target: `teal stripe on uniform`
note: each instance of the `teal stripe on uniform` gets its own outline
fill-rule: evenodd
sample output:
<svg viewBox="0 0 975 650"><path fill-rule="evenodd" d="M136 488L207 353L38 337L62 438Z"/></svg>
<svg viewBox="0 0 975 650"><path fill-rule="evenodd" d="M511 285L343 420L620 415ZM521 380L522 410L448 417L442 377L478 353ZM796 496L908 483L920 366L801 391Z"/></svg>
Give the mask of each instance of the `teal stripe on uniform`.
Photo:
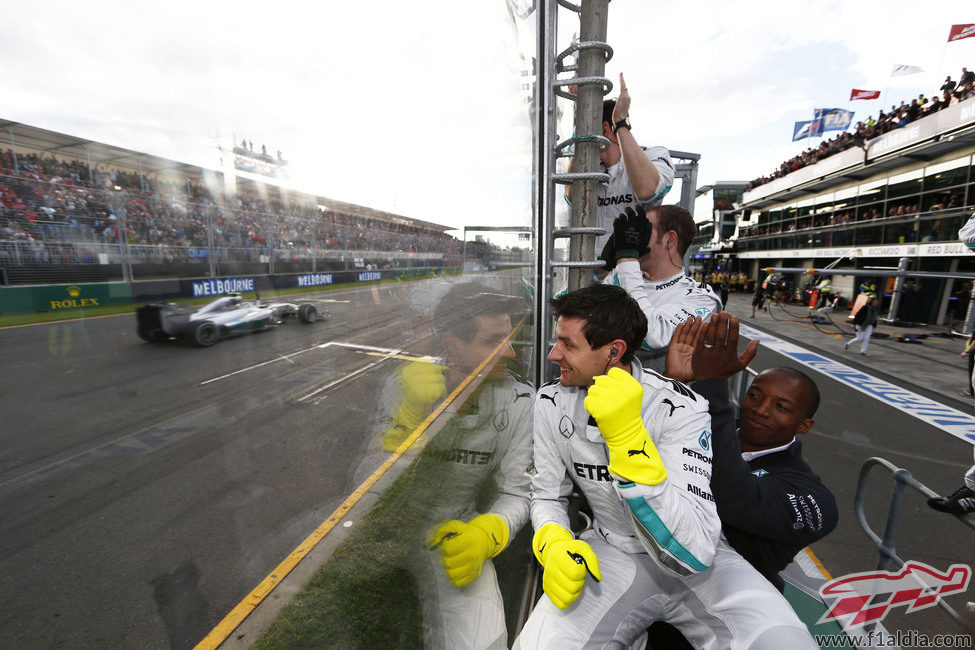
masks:
<svg viewBox="0 0 975 650"><path fill-rule="evenodd" d="M653 195L648 201L653 201L663 197L671 190L672 186L667 186L661 191Z"/></svg>
<svg viewBox="0 0 975 650"><path fill-rule="evenodd" d="M625 498L631 510L644 527L661 547L681 562L695 571L704 571L710 567L702 563L675 538L650 505L641 497Z"/></svg>

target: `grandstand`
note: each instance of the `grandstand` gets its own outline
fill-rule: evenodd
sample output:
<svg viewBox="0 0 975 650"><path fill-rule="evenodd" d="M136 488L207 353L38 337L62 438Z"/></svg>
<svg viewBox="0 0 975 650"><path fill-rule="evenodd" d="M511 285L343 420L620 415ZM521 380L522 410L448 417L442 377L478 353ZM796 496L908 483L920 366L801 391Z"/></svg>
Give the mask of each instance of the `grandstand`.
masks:
<svg viewBox="0 0 975 650"><path fill-rule="evenodd" d="M902 117L859 127L860 135L846 134L805 154L783 164L775 174L752 181L734 206L737 228L707 228L697 250L705 277L719 267L757 280L765 267L821 268L834 263L837 269L885 270L975 274L975 261L958 239L958 231L975 206L975 97L969 92L935 111L917 111L912 120ZM898 282L891 278L886 284L885 307L894 304L896 313L887 314L890 319L943 324L952 312L953 292L961 280L923 278L915 284ZM833 285L850 298L857 283L852 275L834 277Z"/></svg>
<svg viewBox="0 0 975 650"><path fill-rule="evenodd" d="M447 226L292 190L238 175L228 192L223 173L9 121L0 124L9 135L10 147L0 149L0 284L21 284L203 277L240 273L259 274L346 270L354 266L379 269L459 265L464 243L447 233Z"/></svg>

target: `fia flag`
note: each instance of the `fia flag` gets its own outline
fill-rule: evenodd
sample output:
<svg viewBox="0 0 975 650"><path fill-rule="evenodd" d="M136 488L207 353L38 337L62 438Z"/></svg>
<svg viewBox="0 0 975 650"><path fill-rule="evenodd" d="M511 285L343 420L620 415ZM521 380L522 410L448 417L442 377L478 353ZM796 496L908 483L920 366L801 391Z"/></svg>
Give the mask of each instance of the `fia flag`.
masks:
<svg viewBox="0 0 975 650"><path fill-rule="evenodd" d="M877 99L881 96L881 91L873 91L869 90L853 89L851 92L850 100L872 100Z"/></svg>
<svg viewBox="0 0 975 650"><path fill-rule="evenodd" d="M924 72L924 70L918 66L902 65L898 65L894 67L891 76L902 76L914 74Z"/></svg>
<svg viewBox="0 0 975 650"><path fill-rule="evenodd" d="M975 24L958 24L956 25L952 25L949 36L948 41L949 42L955 41L971 37L975 37Z"/></svg>
<svg viewBox="0 0 975 650"><path fill-rule="evenodd" d="M801 121L795 122L794 129L794 133L792 139L793 142L806 138L811 136L810 127L812 123L811 121Z"/></svg>
<svg viewBox="0 0 975 650"><path fill-rule="evenodd" d="M813 122L811 129L814 135L820 135L825 131L843 131L851 124L854 113L843 109L835 108L828 109L815 109Z"/></svg>

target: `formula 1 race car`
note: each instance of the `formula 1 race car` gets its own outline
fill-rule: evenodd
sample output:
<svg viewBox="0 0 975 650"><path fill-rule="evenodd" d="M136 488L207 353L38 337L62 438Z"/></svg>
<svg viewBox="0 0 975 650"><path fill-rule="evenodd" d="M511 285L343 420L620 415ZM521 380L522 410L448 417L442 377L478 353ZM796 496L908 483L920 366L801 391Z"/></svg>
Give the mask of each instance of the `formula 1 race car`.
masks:
<svg viewBox="0 0 975 650"><path fill-rule="evenodd" d="M305 324L329 318L328 312L320 312L313 303L264 302L258 297L253 301L244 301L239 294L231 294L217 299L199 308L171 303L165 304L154 303L137 308L138 335L147 342L163 342L174 338L206 347L212 345L222 338L242 334L268 330L293 317Z"/></svg>

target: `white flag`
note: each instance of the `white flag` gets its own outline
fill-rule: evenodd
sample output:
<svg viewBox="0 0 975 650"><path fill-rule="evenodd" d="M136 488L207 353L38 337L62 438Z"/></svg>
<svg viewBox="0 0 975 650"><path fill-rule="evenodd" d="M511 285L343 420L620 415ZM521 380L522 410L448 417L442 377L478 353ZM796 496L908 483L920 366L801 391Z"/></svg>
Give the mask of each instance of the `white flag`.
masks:
<svg viewBox="0 0 975 650"><path fill-rule="evenodd" d="M924 70L917 66L902 65L898 65L894 67L891 76L901 76L914 74L924 72Z"/></svg>

